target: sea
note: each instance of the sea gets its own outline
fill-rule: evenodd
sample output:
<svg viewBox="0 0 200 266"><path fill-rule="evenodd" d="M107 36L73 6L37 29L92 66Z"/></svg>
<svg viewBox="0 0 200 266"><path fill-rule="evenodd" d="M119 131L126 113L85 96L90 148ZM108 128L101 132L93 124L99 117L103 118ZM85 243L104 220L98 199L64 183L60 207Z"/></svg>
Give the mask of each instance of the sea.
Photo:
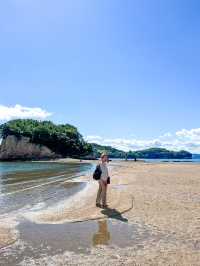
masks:
<svg viewBox="0 0 200 266"><path fill-rule="evenodd" d="M149 163L189 163L196 164L200 163L200 156L199 158L187 159L150 159L142 158L136 160L139 161ZM121 159L113 158L115 159L111 159L111 161L123 161L126 159ZM128 161L136 161L133 159L128 159Z"/></svg>
<svg viewBox="0 0 200 266"><path fill-rule="evenodd" d="M86 174L92 169L92 164L73 163L39 162L0 162L0 215L12 212L45 207L60 201L84 188L85 183L73 183L74 185L67 187L63 185L65 181L74 179Z"/></svg>
<svg viewBox="0 0 200 266"><path fill-rule="evenodd" d="M144 162L155 163L160 163L158 162L167 163L189 163L196 164L200 163L200 158L195 158L197 159L140 159L144 161Z"/></svg>

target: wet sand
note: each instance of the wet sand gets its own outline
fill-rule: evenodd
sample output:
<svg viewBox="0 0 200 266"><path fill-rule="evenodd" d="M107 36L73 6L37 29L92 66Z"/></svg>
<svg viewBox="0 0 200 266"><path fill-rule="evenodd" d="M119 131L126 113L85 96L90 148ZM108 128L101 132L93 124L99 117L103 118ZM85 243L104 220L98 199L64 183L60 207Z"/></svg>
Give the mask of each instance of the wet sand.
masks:
<svg viewBox="0 0 200 266"><path fill-rule="evenodd" d="M17 234L16 231L10 228L5 226L6 225L4 225L0 227L0 249L7 247L15 242L17 238Z"/></svg>
<svg viewBox="0 0 200 266"><path fill-rule="evenodd" d="M108 220L111 221L114 219L121 223L125 223L130 226L128 235L123 227L117 227L118 230L125 234L128 241L119 246L116 241L112 242L110 240L116 233L115 229L111 235L107 234L106 239L107 243L101 241L102 232L104 232L105 226L99 224L100 239L96 233L97 245L86 246L89 254L85 254L67 246L61 250L59 254L48 254L37 259L25 258L20 265L123 265L195 265L200 265L200 165L181 163L157 163L153 164L140 162L118 162L110 162L112 168L111 173L111 185L109 186L108 197L109 208L105 210L96 208L94 205L97 187L97 183L88 176L83 177L75 182L86 182L87 186L60 206L53 207L26 215L26 219L29 218L31 223L40 226L50 225L55 226L62 226L62 224L75 224L76 230L71 227L71 231L77 236L82 224ZM130 241L129 236L133 232L131 239L135 241ZM87 226L83 230L88 233ZM137 228L137 233L134 233L134 228ZM88 228L92 228L92 224ZM79 245L81 248L81 240Z"/></svg>

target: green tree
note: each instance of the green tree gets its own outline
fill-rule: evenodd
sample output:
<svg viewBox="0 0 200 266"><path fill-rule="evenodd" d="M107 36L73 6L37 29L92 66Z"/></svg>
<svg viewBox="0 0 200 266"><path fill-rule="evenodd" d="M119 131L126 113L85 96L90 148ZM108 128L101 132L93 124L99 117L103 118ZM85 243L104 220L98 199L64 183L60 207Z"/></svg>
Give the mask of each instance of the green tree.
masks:
<svg viewBox="0 0 200 266"><path fill-rule="evenodd" d="M92 148L91 145L85 142L82 136L78 131L77 128L69 124L56 125L50 121L43 121L41 122L36 120L28 119L15 119L17 120L12 120L0 126L0 133L3 138L5 138L9 135L13 135L18 138L25 137L29 137L31 142L44 145L48 147L55 152L64 156L68 156L77 157L84 156L91 152Z"/></svg>

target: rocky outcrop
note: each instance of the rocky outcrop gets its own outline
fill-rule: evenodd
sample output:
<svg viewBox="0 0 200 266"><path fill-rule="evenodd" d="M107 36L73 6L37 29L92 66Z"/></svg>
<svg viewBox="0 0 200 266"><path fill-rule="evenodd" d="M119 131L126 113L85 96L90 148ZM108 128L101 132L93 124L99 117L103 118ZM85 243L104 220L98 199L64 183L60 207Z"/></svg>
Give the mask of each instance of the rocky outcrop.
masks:
<svg viewBox="0 0 200 266"><path fill-rule="evenodd" d="M0 148L0 160L18 160L45 159L53 159L61 157L60 155L56 154L47 147L43 145L32 143L31 143L29 138L27 137L22 137L18 138L14 135L10 135L3 139Z"/></svg>

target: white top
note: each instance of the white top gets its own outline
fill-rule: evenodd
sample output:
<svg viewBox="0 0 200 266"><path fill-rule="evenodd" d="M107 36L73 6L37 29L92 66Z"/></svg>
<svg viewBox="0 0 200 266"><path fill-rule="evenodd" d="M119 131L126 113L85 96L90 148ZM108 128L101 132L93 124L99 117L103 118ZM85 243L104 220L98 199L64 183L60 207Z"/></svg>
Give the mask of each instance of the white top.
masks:
<svg viewBox="0 0 200 266"><path fill-rule="evenodd" d="M107 181L107 179L109 176L108 170L107 163L102 163L101 161L100 166L102 172L101 176L101 180Z"/></svg>

